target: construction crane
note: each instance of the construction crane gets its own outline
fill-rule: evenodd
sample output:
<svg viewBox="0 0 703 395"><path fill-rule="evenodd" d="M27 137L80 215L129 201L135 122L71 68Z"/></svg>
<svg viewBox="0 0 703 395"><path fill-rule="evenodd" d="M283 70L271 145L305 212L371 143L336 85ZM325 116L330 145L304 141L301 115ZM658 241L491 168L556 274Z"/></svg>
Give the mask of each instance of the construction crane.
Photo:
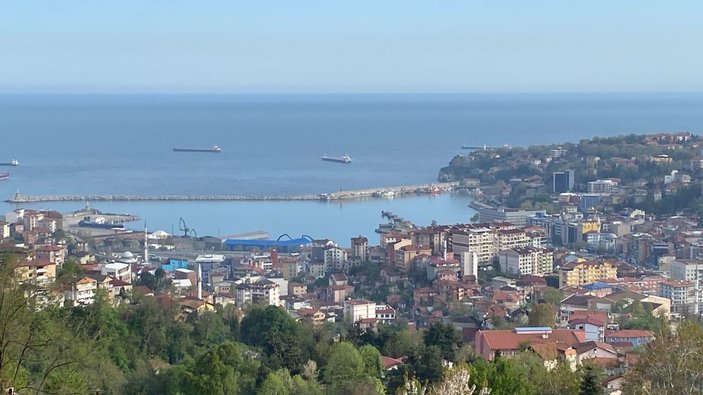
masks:
<svg viewBox="0 0 703 395"><path fill-rule="evenodd" d="M179 219L179 230L183 232L183 237L197 237L197 233L195 229L193 228L188 228L185 221L181 216Z"/></svg>

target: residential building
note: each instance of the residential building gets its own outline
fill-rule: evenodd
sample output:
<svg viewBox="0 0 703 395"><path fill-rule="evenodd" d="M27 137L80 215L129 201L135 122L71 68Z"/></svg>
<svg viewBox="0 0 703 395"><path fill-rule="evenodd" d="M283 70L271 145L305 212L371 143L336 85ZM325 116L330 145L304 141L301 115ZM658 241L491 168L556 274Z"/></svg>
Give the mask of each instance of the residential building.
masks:
<svg viewBox="0 0 703 395"><path fill-rule="evenodd" d="M655 338L653 333L649 331L643 330L620 330L612 332L606 333L605 338L606 343L629 343L635 348L646 344L654 340Z"/></svg>
<svg viewBox="0 0 703 395"><path fill-rule="evenodd" d="M451 238L452 250L455 256L461 257L461 254L465 252L476 253L479 264L486 265L492 263L496 254L495 249L494 235L491 229L487 227L472 227L465 230L459 230L452 233Z"/></svg>
<svg viewBox="0 0 703 395"><path fill-rule="evenodd" d="M407 272L411 267L411 262L417 257L421 255L425 255L429 256L432 252L430 247L426 246L406 245L397 250L396 251L395 263L395 267L402 272Z"/></svg>
<svg viewBox="0 0 703 395"><path fill-rule="evenodd" d="M703 312L703 261L697 260L677 259L669 262L669 270L671 279L676 280L683 280L691 282L695 290L696 296L696 305L694 311L694 315ZM672 311L674 306L672 300Z"/></svg>
<svg viewBox="0 0 703 395"><path fill-rule="evenodd" d="M238 281L235 287L235 303L239 306L244 306L254 304L259 304L276 306L280 306L280 286L275 282L263 277L250 277L248 276L243 279Z"/></svg>
<svg viewBox="0 0 703 395"><path fill-rule="evenodd" d="M699 294L693 282L684 280L677 280L669 279L659 283L659 291L658 296L671 300L671 313L682 315L697 315L699 312Z"/></svg>
<svg viewBox="0 0 703 395"><path fill-rule="evenodd" d="M498 253L501 251L521 247L525 247L529 245L531 241L524 230L520 229L500 229L495 232L495 252Z"/></svg>
<svg viewBox="0 0 703 395"><path fill-rule="evenodd" d="M98 288L97 281L89 276L85 276L77 281L72 285L70 290L66 292L65 297L70 302L72 306L88 305L93 303Z"/></svg>
<svg viewBox="0 0 703 395"><path fill-rule="evenodd" d="M63 265L65 259L66 253L66 247L58 245L39 245L34 248L37 258L42 259L46 259L60 267Z"/></svg>
<svg viewBox="0 0 703 395"><path fill-rule="evenodd" d="M533 275L542 276L553 272L553 250L545 248L522 247L515 248L499 252L499 262L502 270L512 274L521 275Z"/></svg>
<svg viewBox="0 0 703 395"><path fill-rule="evenodd" d="M323 259L325 264L328 269L332 268L338 270L344 270L344 267L347 260L347 251L343 248L336 246L331 246L324 248L324 257Z"/></svg>
<svg viewBox="0 0 703 395"><path fill-rule="evenodd" d="M613 264L607 261L575 261L564 265L559 268L559 280L560 288L569 287L578 287L587 284L593 283L597 281L617 278L617 269Z"/></svg>
<svg viewBox="0 0 703 395"><path fill-rule="evenodd" d="M376 320L376 303L365 299L357 299L355 300L348 300L344 301L344 317L354 324L362 320L372 319Z"/></svg>
<svg viewBox="0 0 703 395"><path fill-rule="evenodd" d="M618 185L617 181L613 179L606 179L602 180L598 180L589 182L588 181L587 188L588 193L610 193L617 189Z"/></svg>
<svg viewBox="0 0 703 395"><path fill-rule="evenodd" d="M515 355L522 351L526 345L534 346L535 344L550 345L554 350L555 355L558 350L564 350L584 341L584 332L582 331L567 329L554 329L546 327L527 327L525 328L516 328L512 330L481 330L476 333L475 340L476 352L487 361L492 361L498 351L502 357L510 357Z"/></svg>
<svg viewBox="0 0 703 395"><path fill-rule="evenodd" d="M359 236L351 239L351 256L358 257L361 262L368 262L368 256L369 250L368 241L367 237Z"/></svg>
<svg viewBox="0 0 703 395"><path fill-rule="evenodd" d="M117 262L113 263L103 264L101 268L101 275L108 275L112 278L131 283L132 279L131 265L124 263Z"/></svg>
<svg viewBox="0 0 703 395"><path fill-rule="evenodd" d="M54 283L57 275L57 265L47 259L43 258L41 259L35 259L31 260L27 259L18 262L15 268L15 275L19 283L45 284L49 284Z"/></svg>

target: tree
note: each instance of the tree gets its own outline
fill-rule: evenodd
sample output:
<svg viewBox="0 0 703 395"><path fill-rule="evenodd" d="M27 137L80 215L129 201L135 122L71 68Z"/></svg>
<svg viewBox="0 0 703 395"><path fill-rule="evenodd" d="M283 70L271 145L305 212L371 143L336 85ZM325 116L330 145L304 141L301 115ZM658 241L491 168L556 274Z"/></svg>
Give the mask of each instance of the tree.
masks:
<svg viewBox="0 0 703 395"><path fill-rule="evenodd" d="M623 388L624 393L636 395L652 395L657 394L666 395L683 394L681 395L700 394L700 389L703 385L703 329L698 324L690 322L682 323L675 333L659 333L654 341L650 342L641 350L639 363L625 375L625 380Z"/></svg>
<svg viewBox="0 0 703 395"><path fill-rule="evenodd" d="M283 310L274 306L268 306L264 308L258 307L252 308L241 322L240 329L240 337L244 343L261 348L268 358L267 364L272 370L284 367L295 373L301 372L303 363L309 359L310 350L313 346L312 332L303 331L301 325L298 323Z"/></svg>
<svg viewBox="0 0 703 395"><path fill-rule="evenodd" d="M533 306L532 310L529 314L529 326L550 327L555 327L555 311L553 306L548 304L538 304Z"/></svg>
<svg viewBox="0 0 703 395"><path fill-rule="evenodd" d="M559 305L563 297L562 293L559 289L551 287L547 287L542 293L541 298L547 303L553 305Z"/></svg>
<svg viewBox="0 0 703 395"><path fill-rule="evenodd" d="M262 383L257 392L258 395L290 395L290 389L292 386L292 379L289 372L284 369L275 372L269 373L265 381Z"/></svg>
<svg viewBox="0 0 703 395"><path fill-rule="evenodd" d="M441 357L449 361L455 361L456 351L462 346L462 340L457 330L451 324L444 324L441 322L437 322L429 327L424 336L424 342L426 346L437 346L441 353Z"/></svg>
<svg viewBox="0 0 703 395"><path fill-rule="evenodd" d="M603 379L602 369L596 365L589 363L585 363L581 368L583 376L580 386L579 395L603 395L604 393L601 383Z"/></svg>
<svg viewBox="0 0 703 395"><path fill-rule="evenodd" d="M324 372L324 381L330 385L331 393L343 393L343 389L350 383L360 379L365 376L365 366L361 355L351 343L347 342L342 342L335 345L331 351Z"/></svg>
<svg viewBox="0 0 703 395"><path fill-rule="evenodd" d="M478 389L476 385L472 385L470 379L471 374L468 366L460 364L446 370L441 380L434 384L424 385L415 378L409 379L406 375L404 384L396 392L397 395L487 395L491 393L490 389L485 387Z"/></svg>
<svg viewBox="0 0 703 395"><path fill-rule="evenodd" d="M365 345L359 348L359 352L362 358L364 365L364 369L365 375L370 377L377 378L381 378L383 373L383 365L381 359L381 355L379 351L374 347L370 345Z"/></svg>

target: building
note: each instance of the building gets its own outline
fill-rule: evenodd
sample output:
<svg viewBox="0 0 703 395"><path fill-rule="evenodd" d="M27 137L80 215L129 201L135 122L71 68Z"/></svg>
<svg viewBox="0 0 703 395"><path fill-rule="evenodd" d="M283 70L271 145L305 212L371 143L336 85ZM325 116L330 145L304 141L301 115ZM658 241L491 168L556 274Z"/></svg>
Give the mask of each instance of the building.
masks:
<svg viewBox="0 0 703 395"><path fill-rule="evenodd" d="M555 172L551 175L553 176L552 183L552 189L553 193L557 194L569 192L574 189L575 179L575 174L574 170L566 170L564 171Z"/></svg>
<svg viewBox="0 0 703 395"><path fill-rule="evenodd" d="M478 281L478 265L479 267L478 255L474 252L468 252L466 251L461 253L460 266L460 274L462 279L466 279L470 276L473 276L473 281Z"/></svg>
<svg viewBox="0 0 703 395"><path fill-rule="evenodd" d="M43 259L23 260L18 263L15 268L15 275L19 283L26 283L39 284L41 285L54 283L57 275L57 265L44 258Z"/></svg>
<svg viewBox="0 0 703 395"><path fill-rule="evenodd" d="M545 248L523 247L519 247L499 252L499 262L502 270L508 273L518 275L533 275L542 276L553 272L553 250Z"/></svg>
<svg viewBox="0 0 703 395"><path fill-rule="evenodd" d="M66 253L66 247L57 245L41 245L35 247L36 257L40 259L46 259L60 267L63 265L65 259Z"/></svg>
<svg viewBox="0 0 703 395"><path fill-rule="evenodd" d="M351 256L356 257L362 262L368 262L368 255L369 251L368 240L366 237L360 236L359 237L355 237L351 239Z"/></svg>
<svg viewBox="0 0 703 395"><path fill-rule="evenodd" d="M617 278L617 270L614 265L607 261L577 261L568 263L559 268L559 280L560 288L569 287L578 287L598 281Z"/></svg>
<svg viewBox="0 0 703 395"><path fill-rule="evenodd" d="M482 208L478 210L479 222L483 223L496 222L508 222L516 226L524 227L527 223L527 218L538 215L546 215L546 211L542 210L528 210L508 208L494 208L491 207L487 208Z"/></svg>
<svg viewBox="0 0 703 395"><path fill-rule="evenodd" d="M85 276L74 283L69 291L65 295L65 299L69 301L72 306L85 305L93 304L98 287L97 280L87 276Z"/></svg>
<svg viewBox="0 0 703 395"><path fill-rule="evenodd" d="M498 253L501 251L519 247L524 247L529 245L531 241L524 230L520 229L500 229L495 232L495 252Z"/></svg>
<svg viewBox="0 0 703 395"><path fill-rule="evenodd" d="M377 306L375 302L363 299L358 299L354 300L350 300L344 301L344 317L351 322L356 323L363 320L376 319L376 310Z"/></svg>
<svg viewBox="0 0 703 395"><path fill-rule="evenodd" d="M347 252L345 249L335 246L329 246L324 249L324 255L323 259L324 263L328 269L333 268L337 270L344 270L347 259Z"/></svg>
<svg viewBox="0 0 703 395"><path fill-rule="evenodd" d="M610 193L617 189L618 185L618 181L611 179L600 180L592 181L587 183L587 189L588 193Z"/></svg>
<svg viewBox="0 0 703 395"><path fill-rule="evenodd" d="M524 350L526 346L542 345L552 348L556 358L557 351L562 349L564 359L568 355L563 351L584 341L584 332L582 331L567 329L554 329L547 327L526 327L524 328L516 328L512 330L481 330L477 332L475 336L476 352L487 361L493 361L497 352L503 357L511 357Z"/></svg>
<svg viewBox="0 0 703 395"><path fill-rule="evenodd" d="M703 312L703 261L683 259L677 259L670 262L669 265L670 278L674 280L682 280L689 281L694 287L696 295L696 306L694 312L696 314ZM672 301L672 311L674 306Z"/></svg>
<svg viewBox="0 0 703 395"><path fill-rule="evenodd" d="M132 282L132 278L131 265L124 263L116 262L102 265L100 273L102 275L107 275L115 279L123 281L130 283Z"/></svg>
<svg viewBox="0 0 703 395"><path fill-rule="evenodd" d="M621 330L617 331L611 332L605 334L605 339L607 343L629 343L635 348L648 343L654 340L654 335L652 332L644 330Z"/></svg>
<svg viewBox="0 0 703 395"><path fill-rule="evenodd" d="M396 251L395 263L395 267L402 272L407 272L411 268L411 264L413 260L417 257L421 255L425 255L429 256L432 252L430 247L426 246L408 245L402 247Z"/></svg>
<svg viewBox="0 0 703 395"><path fill-rule="evenodd" d="M676 280L670 279L659 283L659 289L658 296L671 300L671 313L682 315L697 315L699 311L699 295L693 282L684 280Z"/></svg>
<svg viewBox="0 0 703 395"><path fill-rule="evenodd" d="M471 227L467 229L455 231L451 233L451 247L454 254L460 258L463 253L467 252L476 254L478 258L478 263L487 265L491 263L496 255L495 248L495 244L493 231L487 227Z"/></svg>
<svg viewBox="0 0 703 395"><path fill-rule="evenodd" d="M240 280L235 287L235 303L239 306L244 306L254 304L259 304L276 306L280 306L280 286L276 283L264 277L246 277Z"/></svg>

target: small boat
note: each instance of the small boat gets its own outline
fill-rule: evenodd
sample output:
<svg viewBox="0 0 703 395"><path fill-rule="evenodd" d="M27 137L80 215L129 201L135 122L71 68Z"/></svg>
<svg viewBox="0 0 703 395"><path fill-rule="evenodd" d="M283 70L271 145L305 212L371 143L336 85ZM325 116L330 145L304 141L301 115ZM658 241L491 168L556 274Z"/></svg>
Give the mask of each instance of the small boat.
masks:
<svg viewBox="0 0 703 395"><path fill-rule="evenodd" d="M14 159L10 160L12 161L0 163L0 166L19 166L20 162L18 160Z"/></svg>
<svg viewBox="0 0 703 395"><path fill-rule="evenodd" d="M173 148L174 153L175 152L187 152L208 153L219 153L223 150L218 145L214 145L213 147L208 149L188 148Z"/></svg>
<svg viewBox="0 0 703 395"><path fill-rule="evenodd" d="M2 173L0 173L0 181L6 180L9 179L10 173L6 172Z"/></svg>
<svg viewBox="0 0 703 395"><path fill-rule="evenodd" d="M321 156L323 161L327 161L339 163L350 164L352 161L351 157L347 154L346 154L341 157L332 157L325 155Z"/></svg>

